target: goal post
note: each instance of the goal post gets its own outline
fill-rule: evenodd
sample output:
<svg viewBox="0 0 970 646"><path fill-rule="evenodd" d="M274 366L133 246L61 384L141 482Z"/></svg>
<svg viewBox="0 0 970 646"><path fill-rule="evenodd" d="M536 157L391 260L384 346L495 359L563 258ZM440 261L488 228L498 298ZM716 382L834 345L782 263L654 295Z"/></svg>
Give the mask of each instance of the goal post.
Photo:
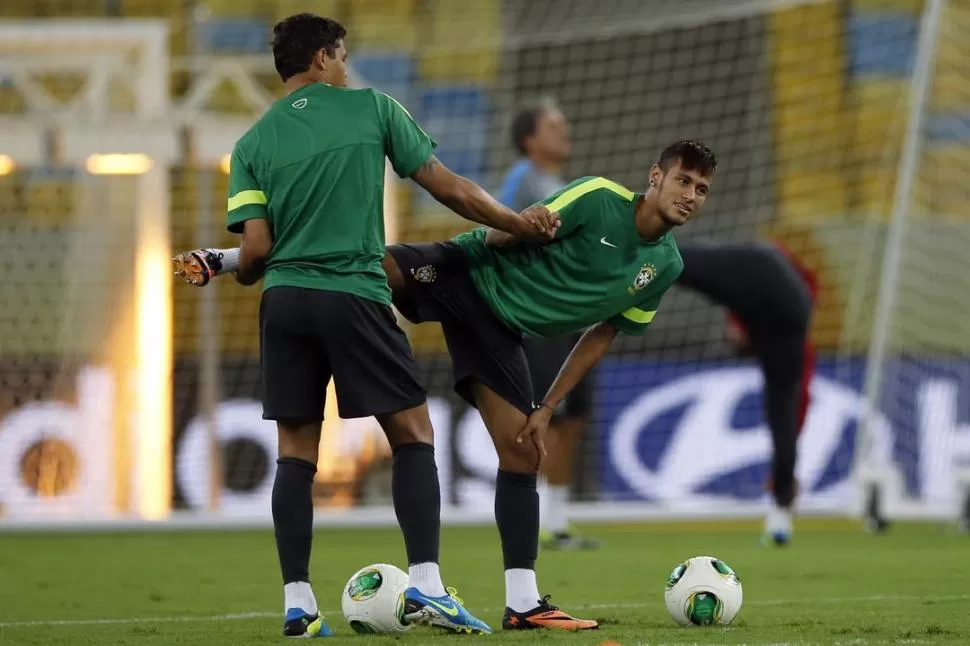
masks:
<svg viewBox="0 0 970 646"><path fill-rule="evenodd" d="M970 236L965 204L970 194L961 178L970 168L970 137L953 125L966 122L959 112L970 105L970 84L963 73L967 51L962 35L970 20L966 5L942 0L926 0L913 60L907 121L885 241L867 361L865 393L869 411L880 410L897 422L896 441L886 450L873 451L871 426L864 425L857 451L857 472L863 510L873 528L882 529L886 518L916 515L957 520L966 528L970 513L967 465L970 461L970 428L967 424L966 390L970 383L970 367L966 364L970 307L965 288L963 250Z"/></svg>

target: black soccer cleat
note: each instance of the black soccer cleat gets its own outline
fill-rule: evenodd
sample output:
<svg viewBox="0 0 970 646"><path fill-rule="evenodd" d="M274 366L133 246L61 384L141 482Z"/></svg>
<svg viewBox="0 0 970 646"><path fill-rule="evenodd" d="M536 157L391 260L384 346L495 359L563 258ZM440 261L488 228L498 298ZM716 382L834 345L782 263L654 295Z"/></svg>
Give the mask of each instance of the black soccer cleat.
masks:
<svg viewBox="0 0 970 646"><path fill-rule="evenodd" d="M574 631L592 630L600 628L598 622L594 620L578 619L573 617L547 602L551 596L547 595L538 601L538 606L528 611L520 613L506 607L502 625L504 630L517 630L548 629Z"/></svg>
<svg viewBox="0 0 970 646"><path fill-rule="evenodd" d="M194 286L201 287L205 285L222 271L222 262L223 254L211 249L203 248L177 254L173 259L175 266L175 275L182 277L185 281Z"/></svg>

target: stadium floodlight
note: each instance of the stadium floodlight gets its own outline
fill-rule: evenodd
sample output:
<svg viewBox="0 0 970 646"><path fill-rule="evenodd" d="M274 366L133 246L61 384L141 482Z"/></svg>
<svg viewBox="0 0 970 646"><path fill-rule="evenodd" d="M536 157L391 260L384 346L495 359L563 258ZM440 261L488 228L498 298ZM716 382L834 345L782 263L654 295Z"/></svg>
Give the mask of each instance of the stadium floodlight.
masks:
<svg viewBox="0 0 970 646"><path fill-rule="evenodd" d="M136 297L136 408L134 460L135 503L141 516L148 520L158 520L167 517L171 504L172 476L171 472L172 414L171 409L172 377L172 317L170 251L168 232L158 227L145 227L137 242L135 271Z"/></svg>
<svg viewBox="0 0 970 646"><path fill-rule="evenodd" d="M96 175L141 175L152 169L154 162L150 156L140 153L108 153L90 155L85 162L85 169L90 173Z"/></svg>

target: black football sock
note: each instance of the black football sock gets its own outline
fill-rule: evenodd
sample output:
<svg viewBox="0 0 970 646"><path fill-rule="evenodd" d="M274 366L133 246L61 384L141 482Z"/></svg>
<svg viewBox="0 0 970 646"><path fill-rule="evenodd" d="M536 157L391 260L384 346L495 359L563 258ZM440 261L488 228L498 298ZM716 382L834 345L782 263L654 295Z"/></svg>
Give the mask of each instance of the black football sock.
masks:
<svg viewBox="0 0 970 646"><path fill-rule="evenodd" d="M505 569L534 569L538 551L539 523L539 499L537 491L537 475L516 474L498 469L495 497L495 516L501 539Z"/></svg>
<svg viewBox="0 0 970 646"><path fill-rule="evenodd" d="M393 447L392 486L392 495L395 512L404 538L409 565L432 562L437 564L439 557L441 499L437 468L435 461L434 448L431 444L416 442Z"/></svg>
<svg viewBox="0 0 970 646"><path fill-rule="evenodd" d="M309 565L312 542L312 526L313 516L312 487L316 469L315 465L301 459L289 457L283 457L277 460L278 465L272 493L272 511L278 555L284 584L296 582L309 582Z"/></svg>

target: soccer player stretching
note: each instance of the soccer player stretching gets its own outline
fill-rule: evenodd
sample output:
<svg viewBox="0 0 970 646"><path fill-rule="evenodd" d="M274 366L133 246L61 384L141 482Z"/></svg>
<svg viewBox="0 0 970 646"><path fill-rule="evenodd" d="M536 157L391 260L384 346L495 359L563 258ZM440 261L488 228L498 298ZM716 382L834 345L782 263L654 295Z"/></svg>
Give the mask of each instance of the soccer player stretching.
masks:
<svg viewBox="0 0 970 646"><path fill-rule="evenodd" d="M334 378L342 418L376 416L393 450L392 498L408 554L410 586L406 593L406 618L458 632L491 632L487 625L467 612L442 583L439 572L440 494L433 449L433 431L412 351L390 308L390 293L382 266L384 243L382 200L386 155L400 177L410 177L462 217L525 237L551 235L555 224L543 208L520 216L495 201L479 186L450 172L431 155L435 144L396 101L378 91L347 89L345 29L332 19L301 13L276 24L272 44L275 65L287 92L236 144L231 157L227 228L242 235L238 258L237 281L247 286L264 279L260 318L263 417L278 422L279 456L272 497L272 510L278 554L284 583L285 636L313 636L331 634L319 613L309 580L313 506L311 492L316 466L327 383Z"/></svg>
<svg viewBox="0 0 970 646"><path fill-rule="evenodd" d="M539 537L538 470L545 454L544 436L556 407L604 355L617 333L642 334L653 319L663 295L684 267L671 229L686 222L705 202L716 166L714 154L702 144L685 140L666 148L649 172L649 190L641 195L601 177L579 179L542 202L550 211L559 213L560 225L552 242L532 245L516 235L483 228L441 243L389 246L383 263L397 308L411 321L440 321L452 359L456 391L479 410L499 455L495 500L495 514L502 545L506 585L504 629L559 628L575 630L597 628L597 622L570 617L540 596L535 571ZM555 337L585 329L585 333L536 407L522 337ZM234 269L221 263L211 250L198 250L182 255L181 273L194 284L204 284L213 274Z"/></svg>
<svg viewBox="0 0 970 646"><path fill-rule="evenodd" d="M792 508L796 493L795 471L797 438L806 417L809 401L809 387L814 369L814 350L809 335L815 288L813 277L789 254L773 245L758 243L728 245L690 241L680 246L686 268L678 280L679 284L702 294L731 311L729 330L733 345L756 356L764 376L764 415L771 432L773 452L769 485L774 501L765 520L764 538L779 545L788 544L792 535Z"/></svg>

